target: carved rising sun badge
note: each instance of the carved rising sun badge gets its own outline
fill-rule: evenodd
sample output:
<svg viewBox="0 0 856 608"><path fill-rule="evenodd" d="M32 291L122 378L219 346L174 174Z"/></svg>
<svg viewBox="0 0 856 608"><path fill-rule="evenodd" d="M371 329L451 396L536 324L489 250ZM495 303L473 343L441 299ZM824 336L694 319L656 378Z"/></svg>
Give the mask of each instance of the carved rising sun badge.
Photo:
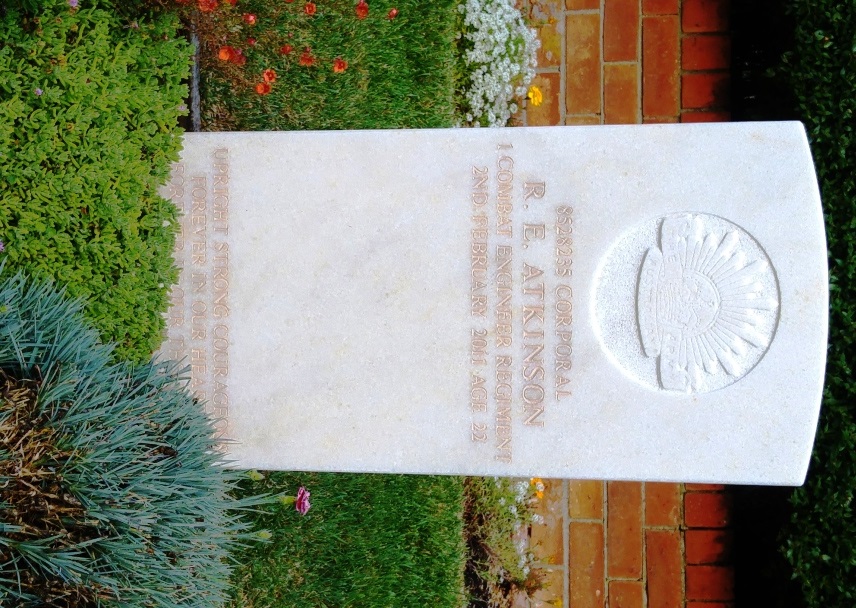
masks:
<svg viewBox="0 0 856 608"><path fill-rule="evenodd" d="M735 225L714 216L694 214L664 217L660 229L660 246L648 249L639 274L636 305L640 337L645 356L657 359L658 377L661 389L686 392L707 392L731 384L749 372L762 357L771 343L778 318L778 287L774 272L765 253L750 235Z"/></svg>

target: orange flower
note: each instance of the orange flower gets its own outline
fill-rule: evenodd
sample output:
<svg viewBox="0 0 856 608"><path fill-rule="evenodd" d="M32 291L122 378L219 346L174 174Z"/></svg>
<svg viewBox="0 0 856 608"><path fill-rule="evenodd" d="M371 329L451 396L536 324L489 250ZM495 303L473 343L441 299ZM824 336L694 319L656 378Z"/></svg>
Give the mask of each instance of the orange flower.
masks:
<svg viewBox="0 0 856 608"><path fill-rule="evenodd" d="M397 8L392 8L388 13L387 18L390 20L394 19L398 14L398 12L399 12Z"/></svg>
<svg viewBox="0 0 856 608"><path fill-rule="evenodd" d="M315 14L317 9L316 4L312 2L307 2L304 7L304 11L307 15L311 16Z"/></svg>
<svg viewBox="0 0 856 608"><path fill-rule="evenodd" d="M213 12L217 8L218 4L218 0L198 0L198 6L201 12Z"/></svg>
<svg viewBox="0 0 856 608"><path fill-rule="evenodd" d="M306 47L299 60L299 64L302 66L309 67L314 65L315 59L311 53L311 47Z"/></svg>
<svg viewBox="0 0 856 608"><path fill-rule="evenodd" d="M218 58L223 61L228 61L232 60L236 52L234 48L230 46L224 46L219 49Z"/></svg>
<svg viewBox="0 0 856 608"><path fill-rule="evenodd" d="M250 25L255 25L257 19L255 15L250 13L244 13L242 16L243 21Z"/></svg>
<svg viewBox="0 0 856 608"><path fill-rule="evenodd" d="M334 59L333 65L333 69L334 73L341 73L345 71L348 67L348 63L344 60L339 57Z"/></svg>
<svg viewBox="0 0 856 608"><path fill-rule="evenodd" d="M364 0L360 0L355 8L356 17L361 20L366 18L368 16L369 8L368 3Z"/></svg>
<svg viewBox="0 0 856 608"><path fill-rule="evenodd" d="M268 95L271 91L271 85L267 82L263 82L257 84L255 88L256 92L261 95Z"/></svg>
<svg viewBox="0 0 856 608"><path fill-rule="evenodd" d="M286 55L290 54L293 50L293 49L292 45L288 44L286 44L281 47L280 47L279 51L281 55Z"/></svg>
<svg viewBox="0 0 856 608"><path fill-rule="evenodd" d="M263 71L262 75L265 83L273 83L276 79L277 75L274 69L269 68Z"/></svg>

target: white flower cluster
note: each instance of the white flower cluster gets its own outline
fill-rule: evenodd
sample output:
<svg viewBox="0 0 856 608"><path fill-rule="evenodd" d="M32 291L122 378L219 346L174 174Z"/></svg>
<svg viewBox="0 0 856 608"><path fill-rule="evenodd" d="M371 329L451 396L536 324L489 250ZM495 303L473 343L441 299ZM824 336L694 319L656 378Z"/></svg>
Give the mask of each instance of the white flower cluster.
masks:
<svg viewBox="0 0 856 608"><path fill-rule="evenodd" d="M534 29L527 27L520 12L511 0L466 0L466 4L460 4L457 9L464 15L463 32L464 61L468 78L465 93L465 126L505 126L518 107L515 100L524 97L535 74L536 54L540 43Z"/></svg>

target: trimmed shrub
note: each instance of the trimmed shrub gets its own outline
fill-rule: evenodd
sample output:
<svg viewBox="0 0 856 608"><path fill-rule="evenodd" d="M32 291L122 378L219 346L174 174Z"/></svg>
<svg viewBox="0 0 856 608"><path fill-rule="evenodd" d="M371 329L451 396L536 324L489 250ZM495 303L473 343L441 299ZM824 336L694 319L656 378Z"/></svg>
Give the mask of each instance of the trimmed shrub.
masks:
<svg viewBox="0 0 856 608"><path fill-rule="evenodd" d="M826 219L830 274L830 338L824 399L814 452L806 485L796 490L791 500L794 510L791 525L785 536L785 552L804 591L807 606L814 608L853 607L856 603L856 447L856 387L852 369L856 361L856 237L854 231L856 212L856 0L819 0L812 2L789 0L788 5L796 26L794 50L786 55L779 72L795 93L799 118L806 124L819 177Z"/></svg>
<svg viewBox="0 0 856 608"><path fill-rule="evenodd" d="M29 282L20 275L0 281L0 512L0 605L9 606L162 608L220 606L226 597L231 568L226 559L238 540L247 539L239 512L261 501L254 497L234 502L229 495L244 474L222 468L212 425L171 364L110 364L112 346L98 344L97 334L80 316L81 303L70 300L48 283Z"/></svg>
<svg viewBox="0 0 856 608"><path fill-rule="evenodd" d="M177 161L181 143L177 122L188 90L182 82L189 73L191 47L177 35L179 24L175 16L161 15L148 20L129 21L103 9L70 7L68 0L42 0L39 16L29 17L10 9L0 21L0 240L5 243L9 268L25 269L36 276L54 278L67 286L70 295L87 299L86 314L106 341L116 342L116 355L143 363L161 342L168 287L177 277L171 256L177 224L175 208L156 193L159 186L167 181L171 162Z"/></svg>

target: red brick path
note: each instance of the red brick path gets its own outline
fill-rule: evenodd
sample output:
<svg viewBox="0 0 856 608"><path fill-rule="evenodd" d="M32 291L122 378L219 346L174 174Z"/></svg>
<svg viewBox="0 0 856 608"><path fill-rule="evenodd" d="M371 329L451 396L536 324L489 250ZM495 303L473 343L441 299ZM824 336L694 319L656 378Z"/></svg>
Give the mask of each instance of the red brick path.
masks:
<svg viewBox="0 0 856 608"><path fill-rule="evenodd" d="M546 523L533 526L530 543L545 572L545 587L533 597L533 606L583 608L733 608L735 575L730 565L729 496L724 487L707 485L557 480L545 480L545 496L539 507ZM728 31L728 0L529 0L530 16L541 24L538 74L534 84L541 88L545 100L541 106L526 108L522 123L531 126L728 121L730 42Z"/></svg>

